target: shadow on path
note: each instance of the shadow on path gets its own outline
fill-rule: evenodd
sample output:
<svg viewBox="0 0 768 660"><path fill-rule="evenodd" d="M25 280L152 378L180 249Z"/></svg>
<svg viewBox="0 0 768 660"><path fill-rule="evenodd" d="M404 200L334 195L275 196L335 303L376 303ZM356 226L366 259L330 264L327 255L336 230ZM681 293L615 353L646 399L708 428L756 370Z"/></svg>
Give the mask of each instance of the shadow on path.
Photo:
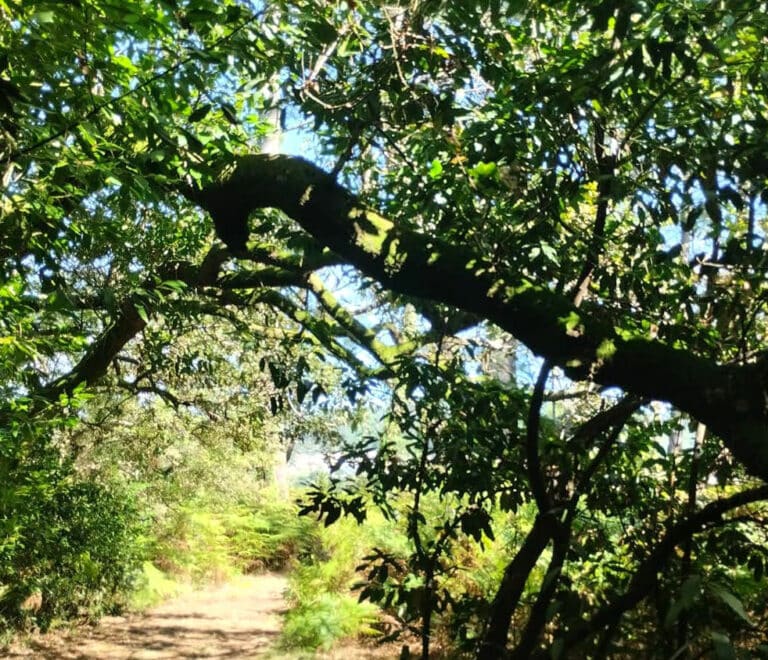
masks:
<svg viewBox="0 0 768 660"><path fill-rule="evenodd" d="M275 643L281 627L280 613L286 608L283 598L286 580L282 575L264 574L240 578L236 581L210 590L186 594L149 611L144 615L132 617L107 617L96 627L69 632L57 632L32 638L24 648L17 648L4 657L13 658L38 658L43 660L146 660L197 658L252 658L264 656Z"/></svg>

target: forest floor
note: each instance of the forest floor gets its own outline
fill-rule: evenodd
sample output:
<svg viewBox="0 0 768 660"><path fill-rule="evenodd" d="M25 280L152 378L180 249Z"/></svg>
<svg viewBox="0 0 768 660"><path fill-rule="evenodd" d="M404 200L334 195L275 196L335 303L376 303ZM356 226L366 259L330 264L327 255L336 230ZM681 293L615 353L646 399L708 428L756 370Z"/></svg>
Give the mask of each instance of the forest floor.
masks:
<svg viewBox="0 0 768 660"><path fill-rule="evenodd" d="M275 649L286 605L283 595L287 582L284 576L272 573L242 577L233 582L185 594L140 614L121 617L105 617L98 625L55 631L42 635L34 635L8 649L1 657L49 660L161 660L196 658L242 659L257 658L280 660L307 658L339 659L388 658L397 657L392 648L361 647L355 644L346 645L328 653L308 654L294 651L284 652Z"/></svg>

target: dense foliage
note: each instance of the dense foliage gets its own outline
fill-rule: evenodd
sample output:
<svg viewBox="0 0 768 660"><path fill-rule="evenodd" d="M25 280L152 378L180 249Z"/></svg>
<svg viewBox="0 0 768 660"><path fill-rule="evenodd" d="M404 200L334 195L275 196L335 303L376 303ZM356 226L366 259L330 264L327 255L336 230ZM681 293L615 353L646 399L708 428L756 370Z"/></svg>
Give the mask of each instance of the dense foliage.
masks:
<svg viewBox="0 0 768 660"><path fill-rule="evenodd" d="M128 496L103 489L106 465L116 483L129 487L126 469L170 477L152 482L154 501L175 501L183 483L215 492L215 469L242 461L258 480L269 473L268 452L309 436L326 441L338 470L308 492L304 507L330 524L345 514L362 523L374 507L407 532L407 551L375 544L362 563L360 595L383 605L401 628L417 633L426 659L434 629L450 630L454 646L483 657L693 657L710 651L721 658L762 653L765 603L764 480L768 475L768 376L765 344L768 7L762 2L521 2L413 0L409 3L221 0L0 2L0 156L2 168L0 271L0 465L2 472L0 571L1 615L11 620L34 591L47 603L59 602L53 569L101 599L127 579L101 561L139 523ZM484 581L464 581L456 577L500 531L505 555ZM141 443L112 422L142 419ZM209 442L223 459L206 464L197 442Z"/></svg>
<svg viewBox="0 0 768 660"><path fill-rule="evenodd" d="M3 479L0 518L2 522L2 544L0 548L0 632L24 626L32 617L43 630L56 620L103 614L123 605L134 578L133 572L141 554L140 538L144 528L135 500L128 491L109 490L101 484L73 476L67 465L62 465L58 452L38 437L35 444L19 443L14 454L6 450L1 460Z"/></svg>

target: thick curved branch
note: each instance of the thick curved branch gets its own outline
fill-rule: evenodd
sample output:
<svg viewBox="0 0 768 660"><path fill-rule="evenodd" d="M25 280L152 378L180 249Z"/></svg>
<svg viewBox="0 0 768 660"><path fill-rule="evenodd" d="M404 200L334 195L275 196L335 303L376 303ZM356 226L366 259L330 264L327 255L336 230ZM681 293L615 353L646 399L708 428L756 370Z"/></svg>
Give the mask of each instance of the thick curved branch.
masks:
<svg viewBox="0 0 768 660"><path fill-rule="evenodd" d="M541 463L539 430L540 432L541 411L545 386L551 372L551 365L545 361L540 368L539 374L535 383L529 407L526 440L525 446L526 450L526 470L530 487L540 515L546 513L552 508L552 501L546 485Z"/></svg>
<svg viewBox="0 0 768 660"><path fill-rule="evenodd" d="M520 600L527 580L550 541L555 536L559 522L553 512L537 515L532 527L512 560L505 568L503 576L491 606L489 619L476 657L480 660L495 660L505 656L511 620Z"/></svg>
<svg viewBox="0 0 768 660"><path fill-rule="evenodd" d="M223 169L217 181L203 190L184 190L184 194L210 212L218 227L245 227L251 211L269 206L282 210L324 245L393 291L450 304L496 323L574 379L590 380L605 386L617 386L640 397L668 401L702 421L721 437L750 472L768 479L768 416L766 400L766 365L726 366L646 337L623 335L596 306L575 307L569 300L515 272L500 271L495 265L468 249L398 226L365 206L321 169L301 158L266 154L241 157Z"/></svg>

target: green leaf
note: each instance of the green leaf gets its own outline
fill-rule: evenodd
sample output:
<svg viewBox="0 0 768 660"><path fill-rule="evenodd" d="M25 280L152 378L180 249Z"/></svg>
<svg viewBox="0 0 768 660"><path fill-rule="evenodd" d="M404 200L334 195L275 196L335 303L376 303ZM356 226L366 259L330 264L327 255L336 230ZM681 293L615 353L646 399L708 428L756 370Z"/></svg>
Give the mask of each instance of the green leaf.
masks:
<svg viewBox="0 0 768 660"><path fill-rule="evenodd" d="M724 587L716 583L713 583L708 586L708 590L726 605L745 622L750 625L753 625L740 599Z"/></svg>
<svg viewBox="0 0 768 660"><path fill-rule="evenodd" d="M46 10L44 11L40 11L33 14L32 18L39 23L44 24L49 23L53 23L55 20L55 12L51 10Z"/></svg>
<svg viewBox="0 0 768 660"><path fill-rule="evenodd" d="M184 281L178 280L164 280L159 286L159 288L163 288L174 292L178 292L188 289L187 285Z"/></svg>
<svg viewBox="0 0 768 660"><path fill-rule="evenodd" d="M149 317L146 309L143 305L135 304L135 308L139 317L146 323L149 323Z"/></svg>
<svg viewBox="0 0 768 660"><path fill-rule="evenodd" d="M326 20L317 20L308 23L307 28L310 33L322 44L329 44L335 40L338 34L336 28Z"/></svg>
<svg viewBox="0 0 768 660"><path fill-rule="evenodd" d="M469 170L469 174L474 178L481 179L489 178L495 176L497 172L497 164L494 162L487 163L482 161Z"/></svg>
<svg viewBox="0 0 768 660"><path fill-rule="evenodd" d="M432 162L428 174L433 179L439 179L443 172L443 168L442 164L439 159L435 158Z"/></svg>
<svg viewBox="0 0 768 660"><path fill-rule="evenodd" d="M615 354L616 350L616 346L614 341L610 339L604 339L598 347L596 351L596 355L599 359L604 360L608 360Z"/></svg>
<svg viewBox="0 0 768 660"><path fill-rule="evenodd" d="M582 319L578 312L574 310L568 313L568 315L559 319L560 323L563 324L568 334L574 335L577 334L581 334L582 330Z"/></svg>
<svg viewBox="0 0 768 660"><path fill-rule="evenodd" d="M559 261L557 252L555 248L547 243L541 243L540 246L542 254L551 262L556 265L558 265Z"/></svg>
<svg viewBox="0 0 768 660"><path fill-rule="evenodd" d="M296 394L298 403L302 404L307 394L310 390L313 383L302 380L297 383L296 390Z"/></svg>
<svg viewBox="0 0 768 660"><path fill-rule="evenodd" d="M189 117L189 121L194 123L199 121L206 117L210 112L212 108L212 104L204 104L192 112Z"/></svg>
<svg viewBox="0 0 768 660"><path fill-rule="evenodd" d="M676 623L681 613L691 608L700 593L702 580L700 575L691 575L685 581L681 587L678 599L674 601L667 612L664 623L665 627L670 627Z"/></svg>
<svg viewBox="0 0 768 660"><path fill-rule="evenodd" d="M716 660L738 660L734 649L729 637L723 633L712 631L710 635L712 642L713 649Z"/></svg>

